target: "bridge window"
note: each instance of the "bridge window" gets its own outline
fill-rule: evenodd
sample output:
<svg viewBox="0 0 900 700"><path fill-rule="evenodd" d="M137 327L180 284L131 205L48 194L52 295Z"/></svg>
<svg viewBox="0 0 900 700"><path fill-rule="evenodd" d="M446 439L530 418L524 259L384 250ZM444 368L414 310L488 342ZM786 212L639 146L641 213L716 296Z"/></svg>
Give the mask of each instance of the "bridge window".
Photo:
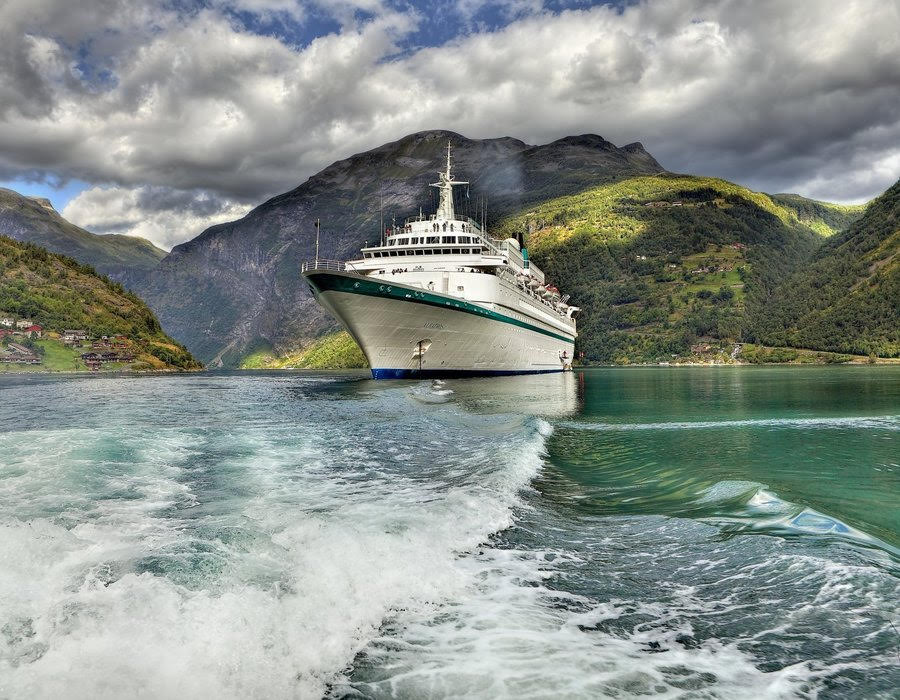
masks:
<svg viewBox="0 0 900 700"><path fill-rule="evenodd" d="M431 244L435 244L440 243L440 237L438 236L430 236L432 237L428 237L426 243Z"/></svg>
<svg viewBox="0 0 900 700"><path fill-rule="evenodd" d="M442 242L445 243L456 243L456 237L454 236L445 236L443 237L442 238Z"/></svg>

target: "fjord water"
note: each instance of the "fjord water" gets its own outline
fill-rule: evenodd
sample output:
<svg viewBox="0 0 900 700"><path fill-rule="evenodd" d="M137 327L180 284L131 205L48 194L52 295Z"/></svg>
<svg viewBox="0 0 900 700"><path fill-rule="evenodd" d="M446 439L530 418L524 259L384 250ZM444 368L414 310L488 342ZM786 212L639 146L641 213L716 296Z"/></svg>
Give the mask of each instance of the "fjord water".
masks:
<svg viewBox="0 0 900 700"><path fill-rule="evenodd" d="M0 698L367 697L895 697L900 683L900 450L900 367L766 368L601 368L566 375L415 382L375 382L359 374L268 373L141 377L1 377L0 410Z"/></svg>

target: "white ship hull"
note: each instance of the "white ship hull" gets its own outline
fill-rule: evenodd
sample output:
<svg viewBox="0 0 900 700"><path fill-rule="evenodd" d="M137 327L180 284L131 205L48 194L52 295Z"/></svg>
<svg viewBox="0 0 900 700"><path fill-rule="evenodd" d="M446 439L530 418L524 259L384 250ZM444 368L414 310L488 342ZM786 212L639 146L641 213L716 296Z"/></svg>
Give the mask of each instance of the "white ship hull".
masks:
<svg viewBox="0 0 900 700"><path fill-rule="evenodd" d="M570 368L574 350L574 335L552 325L494 305L480 305L451 296L393 282L368 278L354 273L311 270L305 274L316 297L343 325L361 347L376 378L484 375L559 372Z"/></svg>

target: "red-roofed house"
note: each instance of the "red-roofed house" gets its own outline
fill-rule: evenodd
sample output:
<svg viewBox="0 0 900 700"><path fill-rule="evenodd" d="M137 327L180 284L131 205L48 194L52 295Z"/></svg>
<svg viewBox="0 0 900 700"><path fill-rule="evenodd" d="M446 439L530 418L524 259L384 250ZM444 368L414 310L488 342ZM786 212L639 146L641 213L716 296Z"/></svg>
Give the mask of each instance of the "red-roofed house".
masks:
<svg viewBox="0 0 900 700"><path fill-rule="evenodd" d="M37 338L41 338L43 329L40 325L34 324L24 329L25 333L29 335L33 333L35 334Z"/></svg>

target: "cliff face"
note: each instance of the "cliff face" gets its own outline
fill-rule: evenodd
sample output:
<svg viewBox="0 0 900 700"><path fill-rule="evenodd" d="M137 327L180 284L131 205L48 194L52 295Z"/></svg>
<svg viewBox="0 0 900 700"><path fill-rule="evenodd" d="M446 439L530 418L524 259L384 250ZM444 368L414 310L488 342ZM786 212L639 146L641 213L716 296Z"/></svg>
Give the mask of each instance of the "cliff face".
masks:
<svg viewBox="0 0 900 700"><path fill-rule="evenodd" d="M314 301L300 275L300 262L314 257L316 218L321 219L320 257L342 259L354 257L363 243L379 240L381 201L386 225L418 212L421 205L427 213L435 208L430 183L434 181L445 156L448 139L453 145L454 175L471 181L468 198L465 188L457 188L457 209L476 217L478 197L486 197L488 224L534 203L628 177L661 172L662 166L637 143L620 148L596 135L572 136L538 147L510 138L471 140L446 130L421 132L332 164L297 188L263 203L241 220L211 227L194 239L175 248L137 287L158 315L167 331L186 344L197 357L214 365L235 365L249 352L262 348L287 349L336 326Z"/></svg>
<svg viewBox="0 0 900 700"><path fill-rule="evenodd" d="M68 256L93 267L99 272L131 287L166 256L166 252L143 238L119 235L99 235L91 233L73 224L62 217L47 199L27 197L8 189L0 188L0 234L22 242L28 242L44 247L50 251Z"/></svg>

